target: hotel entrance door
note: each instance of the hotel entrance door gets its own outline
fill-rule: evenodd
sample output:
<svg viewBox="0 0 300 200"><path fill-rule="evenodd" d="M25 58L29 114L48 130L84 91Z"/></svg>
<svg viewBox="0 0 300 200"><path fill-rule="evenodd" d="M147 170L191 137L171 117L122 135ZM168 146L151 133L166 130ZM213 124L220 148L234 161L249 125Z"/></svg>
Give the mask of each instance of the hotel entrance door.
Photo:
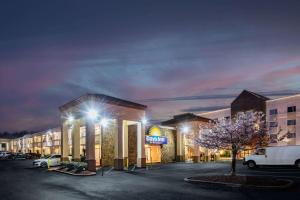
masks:
<svg viewBox="0 0 300 200"><path fill-rule="evenodd" d="M146 163L160 163L161 161L161 146L159 145L146 145Z"/></svg>

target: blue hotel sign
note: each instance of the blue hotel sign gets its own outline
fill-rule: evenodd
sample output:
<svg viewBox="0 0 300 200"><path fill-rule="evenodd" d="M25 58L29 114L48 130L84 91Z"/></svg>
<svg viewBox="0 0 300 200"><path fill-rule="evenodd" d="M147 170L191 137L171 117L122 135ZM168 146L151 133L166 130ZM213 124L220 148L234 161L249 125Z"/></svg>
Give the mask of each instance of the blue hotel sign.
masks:
<svg viewBox="0 0 300 200"><path fill-rule="evenodd" d="M148 144L156 144L160 145L163 144L167 144L167 137L157 136L145 136L145 143Z"/></svg>

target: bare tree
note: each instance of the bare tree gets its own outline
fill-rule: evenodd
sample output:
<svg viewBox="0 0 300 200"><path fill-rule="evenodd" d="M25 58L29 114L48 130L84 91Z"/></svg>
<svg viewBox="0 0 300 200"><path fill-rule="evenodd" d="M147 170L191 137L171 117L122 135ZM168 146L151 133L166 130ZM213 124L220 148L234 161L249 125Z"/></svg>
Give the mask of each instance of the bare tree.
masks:
<svg viewBox="0 0 300 200"><path fill-rule="evenodd" d="M265 145L267 138L266 127L264 119L264 114L261 112L242 112L238 113L234 119L223 119L215 121L211 121L206 125L201 125L200 130L199 138L195 138L195 142L201 146L205 147L209 149L224 149L231 150L232 154L231 173L233 175L235 175L236 169L236 161L238 152L246 146L251 145L260 146Z"/></svg>

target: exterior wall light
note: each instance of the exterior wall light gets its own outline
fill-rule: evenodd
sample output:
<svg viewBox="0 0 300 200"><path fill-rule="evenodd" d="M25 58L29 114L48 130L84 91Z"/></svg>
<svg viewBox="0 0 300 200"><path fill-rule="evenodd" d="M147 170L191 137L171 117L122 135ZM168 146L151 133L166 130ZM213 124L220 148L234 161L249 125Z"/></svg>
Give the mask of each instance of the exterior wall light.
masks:
<svg viewBox="0 0 300 200"><path fill-rule="evenodd" d="M183 133L187 134L189 131L190 130L188 126L183 126L182 130L183 132Z"/></svg>
<svg viewBox="0 0 300 200"><path fill-rule="evenodd" d="M96 120L98 116L98 112L94 109L89 109L87 112L87 117L92 120Z"/></svg>
<svg viewBox="0 0 300 200"><path fill-rule="evenodd" d="M145 118L144 117L141 121L143 125L146 125L148 122L149 121Z"/></svg>
<svg viewBox="0 0 300 200"><path fill-rule="evenodd" d="M74 119L75 121L74 116L70 115L67 117L68 124L69 122L70 124L73 123Z"/></svg>

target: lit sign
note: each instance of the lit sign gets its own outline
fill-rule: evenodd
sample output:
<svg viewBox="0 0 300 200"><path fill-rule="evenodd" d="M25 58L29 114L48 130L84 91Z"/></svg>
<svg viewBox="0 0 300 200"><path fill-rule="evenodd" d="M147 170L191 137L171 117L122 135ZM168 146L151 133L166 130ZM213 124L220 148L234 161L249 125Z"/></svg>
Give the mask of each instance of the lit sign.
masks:
<svg viewBox="0 0 300 200"><path fill-rule="evenodd" d="M152 126L149 130L148 135L153 136L161 136L161 131L159 127L157 126Z"/></svg>
<svg viewBox="0 0 300 200"><path fill-rule="evenodd" d="M159 144L159 145L163 144L167 144L167 137L155 136L145 136L145 143L148 144Z"/></svg>

